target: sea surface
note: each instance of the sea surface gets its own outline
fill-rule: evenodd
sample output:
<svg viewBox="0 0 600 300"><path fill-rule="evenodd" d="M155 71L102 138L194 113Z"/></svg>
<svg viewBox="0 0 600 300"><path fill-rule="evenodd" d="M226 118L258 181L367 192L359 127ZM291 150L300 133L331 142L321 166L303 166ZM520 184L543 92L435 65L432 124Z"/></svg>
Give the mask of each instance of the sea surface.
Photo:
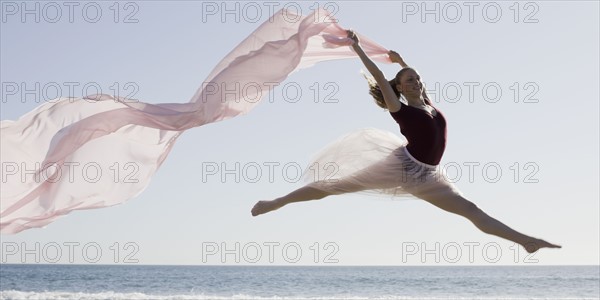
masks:
<svg viewBox="0 0 600 300"><path fill-rule="evenodd" d="M0 269L0 299L600 299L600 266L403 266L393 267L357 266L157 266L131 265L73 265L1 264Z"/></svg>

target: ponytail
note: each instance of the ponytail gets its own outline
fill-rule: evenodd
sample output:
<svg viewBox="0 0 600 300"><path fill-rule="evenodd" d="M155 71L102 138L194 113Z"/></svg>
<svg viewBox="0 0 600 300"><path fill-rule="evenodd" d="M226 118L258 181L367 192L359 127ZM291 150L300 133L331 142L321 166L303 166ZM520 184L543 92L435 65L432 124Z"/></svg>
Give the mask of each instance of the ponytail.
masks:
<svg viewBox="0 0 600 300"><path fill-rule="evenodd" d="M367 81L369 88L369 93L373 98L376 104L380 107L387 110L388 109L382 92L379 86L373 77L367 75L363 73L363 75ZM398 97L402 94L396 89L396 78L388 81L393 90Z"/></svg>
<svg viewBox="0 0 600 300"><path fill-rule="evenodd" d="M369 88L369 93L374 99L376 104L380 107L384 109L388 109L382 92L380 88L375 79L371 76L367 75L363 72L361 72L367 81ZM399 82L403 73L410 69L411 70L415 70L410 67L404 67L399 71L393 79L388 81L388 82L396 95L399 99L401 96L401 92L397 90L396 86Z"/></svg>

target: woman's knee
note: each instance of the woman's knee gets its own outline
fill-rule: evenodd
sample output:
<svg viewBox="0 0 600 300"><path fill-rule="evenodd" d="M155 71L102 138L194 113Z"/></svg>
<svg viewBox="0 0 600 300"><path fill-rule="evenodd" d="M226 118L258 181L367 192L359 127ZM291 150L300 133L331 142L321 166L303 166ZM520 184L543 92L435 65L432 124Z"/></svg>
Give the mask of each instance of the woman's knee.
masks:
<svg viewBox="0 0 600 300"><path fill-rule="evenodd" d="M305 189L305 193L307 193L310 197L311 198L316 200L324 198L330 195L332 195L332 193L322 188L317 187L313 185L309 185L304 188Z"/></svg>
<svg viewBox="0 0 600 300"><path fill-rule="evenodd" d="M462 215L468 219L475 223L479 223L484 222L488 217L489 216L475 204L465 199L464 202L461 215Z"/></svg>
<svg viewBox="0 0 600 300"><path fill-rule="evenodd" d="M428 202L440 208L449 212L465 216L465 217L477 214L479 209L475 204L460 195L456 194L433 195L429 194L414 194L415 196Z"/></svg>

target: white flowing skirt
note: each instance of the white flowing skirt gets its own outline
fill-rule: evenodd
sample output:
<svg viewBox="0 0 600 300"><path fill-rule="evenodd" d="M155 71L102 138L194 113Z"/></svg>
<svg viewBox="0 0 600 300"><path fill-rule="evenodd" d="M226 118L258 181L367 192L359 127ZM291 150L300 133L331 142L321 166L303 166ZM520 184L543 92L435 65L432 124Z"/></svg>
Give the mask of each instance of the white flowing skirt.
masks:
<svg viewBox="0 0 600 300"><path fill-rule="evenodd" d="M439 166L425 164L412 157L406 148L406 141L392 133L372 128L355 131L342 137L326 147L312 160L303 176L303 180L310 186L334 195L338 194L359 192L371 195L398 197L415 196L420 198L441 197L448 195L463 195L449 180L445 173Z"/></svg>

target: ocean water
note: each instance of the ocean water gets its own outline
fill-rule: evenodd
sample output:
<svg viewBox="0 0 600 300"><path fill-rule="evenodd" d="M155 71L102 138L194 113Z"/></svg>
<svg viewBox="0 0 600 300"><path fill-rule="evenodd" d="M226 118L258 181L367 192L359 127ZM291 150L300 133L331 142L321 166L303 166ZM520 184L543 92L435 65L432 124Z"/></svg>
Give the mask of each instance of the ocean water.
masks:
<svg viewBox="0 0 600 300"><path fill-rule="evenodd" d="M126 265L19 265L1 264L0 269L0 299L600 299L600 266L441 266L358 267L328 266L156 266Z"/></svg>

